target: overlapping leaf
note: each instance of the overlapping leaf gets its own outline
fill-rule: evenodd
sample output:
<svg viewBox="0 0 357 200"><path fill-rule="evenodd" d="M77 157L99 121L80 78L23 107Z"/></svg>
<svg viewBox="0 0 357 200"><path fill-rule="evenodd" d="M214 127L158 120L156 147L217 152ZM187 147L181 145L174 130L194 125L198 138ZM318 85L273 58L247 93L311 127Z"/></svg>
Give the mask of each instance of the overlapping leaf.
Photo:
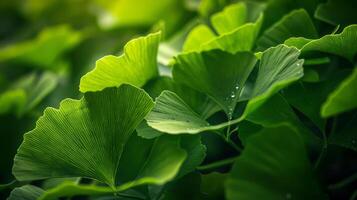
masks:
<svg viewBox="0 0 357 200"><path fill-rule="evenodd" d="M64 25L50 28L43 30L36 38L32 40L19 43L15 45L8 46L0 50L0 62L8 62L10 63L21 64L25 66L31 66L38 67L46 69L50 69L57 70L52 67L56 67L55 63L63 53L67 51L72 48L80 42L81 38L81 33L73 30L69 27Z"/></svg>
<svg viewBox="0 0 357 200"><path fill-rule="evenodd" d="M233 54L228 53L218 50L212 50L212 51L197 53L195 52L179 55L176 60L173 71L174 80L180 83L184 84L208 95L231 117L231 116L243 87L249 75L255 66L256 60L255 56L251 53L245 52L240 52Z"/></svg>
<svg viewBox="0 0 357 200"><path fill-rule="evenodd" d="M357 88L356 90L357 82L357 69L356 67L352 74L343 81L342 82L329 96L326 101L322 106L321 110L321 114L323 117L327 117L339 114L353 109L357 107L357 100L356 102L357 94Z"/></svg>
<svg viewBox="0 0 357 200"><path fill-rule="evenodd" d="M255 40L258 35L263 19L263 15L254 16L255 12L248 13L247 5L242 2L235 4L231 5L226 8L221 12L214 15L211 19L214 28L220 35L216 35L210 28L205 25L201 25L194 28L188 36L183 49L185 51L200 51L205 50L220 49L231 53L235 53L239 51L247 51L251 50L254 46Z"/></svg>
<svg viewBox="0 0 357 200"><path fill-rule="evenodd" d="M357 8L357 3L356 1L344 0L329 0L325 3L323 3L318 6L315 12L315 17L318 19L331 24L336 25L343 25L343 26L351 24L355 24L357 21L357 15L355 11L356 6Z"/></svg>
<svg viewBox="0 0 357 200"><path fill-rule="evenodd" d="M273 199L326 199L326 195L323 192L314 174L313 168L309 162L304 144L296 131L285 125L265 129L249 138L245 149L242 154L237 160L226 183L226 195L227 199Z"/></svg>
<svg viewBox="0 0 357 200"><path fill-rule="evenodd" d="M14 189L11 193L7 200L37 200L44 192L44 190L38 187L31 185L25 185Z"/></svg>
<svg viewBox="0 0 357 200"><path fill-rule="evenodd" d="M95 69L85 75L81 78L80 87L80 92L94 91L98 91L108 87L118 86L124 83L127 83L139 87L143 86L146 82L158 75L157 62L156 58L158 50L158 46L160 39L160 33L154 33L147 36L138 38L131 41L125 45L123 55L119 56L105 56L97 61Z"/></svg>
<svg viewBox="0 0 357 200"><path fill-rule="evenodd" d="M299 79L303 76L303 67L302 69L303 60L298 60L299 52L296 48L290 48L284 45L280 45L263 52L259 66L256 80L253 88L249 94L249 101L242 116L229 122L217 125L210 125L196 113L180 98L172 92L165 92L158 97L154 108L147 117L148 125L160 131L174 134L183 133L197 133L202 131L219 129L241 121L257 108L263 104L266 100L278 91ZM231 91L235 91L237 84L233 81L228 82L225 78L230 77L234 72L225 71L220 74L220 69L217 69L219 56L217 56L217 61L204 62L203 55L214 56L212 53L221 51L211 51L207 53L190 53L192 62L192 66L185 71L184 66L190 66L187 62L182 64L182 69L174 73L174 79L183 82L187 85L204 92L213 98L214 94L217 101L233 96L223 96L221 92L228 91L227 88L231 88ZM230 110L230 105L235 105L238 98L241 92L233 93L234 101L228 101L232 104L220 104L222 108L229 114ZM226 57L233 59L235 55L226 54ZM238 75L232 77L238 79L241 73L235 73ZM239 69L232 66L232 71L236 71ZM231 65L239 61L230 61ZM246 53L238 53L239 57ZM246 76L243 71L243 78ZM220 75L224 78L219 79ZM202 71L208 69L211 71ZM177 77L179 73L183 74ZM220 87L224 84L224 88ZM228 93L224 95L232 95ZM243 87L243 84L238 87ZM177 65L174 67L181 67ZM222 55L221 53L216 55Z"/></svg>
<svg viewBox="0 0 357 200"><path fill-rule="evenodd" d="M152 142L141 139L132 133L153 105L152 99L144 92L132 86L124 84L118 88L109 88L100 92L86 93L81 100L64 100L58 110L51 108L46 109L44 116L40 118L35 129L26 134L23 143L20 147L16 156L13 171L16 178L21 181L41 179L55 177L87 177L95 179L114 187L118 184L126 184L125 188L149 182L159 184L172 178L177 172L186 154L179 146L179 140L172 138L160 138ZM141 159L133 161L133 157L145 157L148 161ZM130 168L122 169L123 165ZM137 144L141 147L138 151ZM135 167L134 162L138 162Z"/></svg>
<svg viewBox="0 0 357 200"><path fill-rule="evenodd" d="M58 78L54 73L47 72L38 77L37 78L35 74L31 74L19 80L4 92L0 96L0 114L8 113L12 111L17 115L20 116L24 114L32 109L41 102L41 100L49 94L56 86L58 82Z"/></svg>
<svg viewBox="0 0 357 200"><path fill-rule="evenodd" d="M259 38L257 43L258 49L263 50L276 45L284 43L285 40L292 37L317 38L318 35L313 23L307 12L303 9L298 9L300 10L295 10L286 15L277 22L271 27L265 31L263 35Z"/></svg>
<svg viewBox="0 0 357 200"><path fill-rule="evenodd" d="M337 55L345 58L352 61L357 52L357 25L350 25L343 30L340 34L335 34L327 35L315 40L311 39L301 38L291 38L285 41L285 44L289 46L294 46L300 49L304 53L306 52L317 51Z"/></svg>

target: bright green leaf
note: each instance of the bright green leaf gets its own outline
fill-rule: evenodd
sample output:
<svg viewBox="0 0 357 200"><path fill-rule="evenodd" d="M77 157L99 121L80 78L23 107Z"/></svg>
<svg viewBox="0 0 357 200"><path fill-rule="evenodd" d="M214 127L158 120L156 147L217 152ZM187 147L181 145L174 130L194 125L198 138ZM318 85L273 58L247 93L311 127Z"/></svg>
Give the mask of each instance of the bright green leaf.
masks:
<svg viewBox="0 0 357 200"><path fill-rule="evenodd" d="M211 18L211 22L213 26L218 33L218 34L222 34L230 32L246 23L247 11L246 4L244 3L238 3L230 6L228 6L221 12L214 14Z"/></svg>
<svg viewBox="0 0 357 200"><path fill-rule="evenodd" d="M37 122L35 129L25 134L24 141L19 148L14 161L13 173L18 180L25 181L57 177L88 177L99 180L115 187L118 163L123 152L124 145L126 144L136 127L150 110L153 105L151 98L143 91L132 86L128 85L123 85L118 88L111 88L95 93L85 93L83 98L80 100L67 99L62 101L59 109L49 108L45 110L44 114Z"/></svg>
<svg viewBox="0 0 357 200"><path fill-rule="evenodd" d="M172 92L165 92L156 99L156 104L154 108L146 118L148 125L160 131L173 134L188 133L194 134L205 131L221 129L230 125L240 122L277 92L281 89L298 80L303 76L303 60L298 59L300 52L295 48L290 48L284 45L280 45L269 49L262 53L261 61L259 65L257 77L254 86L249 95L249 100L242 116L231 121L216 125L211 125L190 108L182 99ZM234 92L235 84L225 86L225 88L219 88L229 82L226 80L234 73L232 72L227 74L227 70L219 72L202 71L202 68L215 68L221 65L218 58L222 58L222 56L217 57L217 60L206 62L202 62L204 61L202 56L204 52L200 54L194 52L187 54L194 58L187 59L187 63L182 63L182 67L188 66L191 61L194 65L186 72L182 71L181 79L176 78L174 73L175 80L184 82L192 87L197 87L202 91L206 91L212 94L222 94L221 91L228 91L226 87L231 87ZM240 92L234 93L235 101L230 101L231 105L236 105L237 97ZM205 52L212 57L214 52L221 52L217 51ZM225 57L234 58L233 54L226 54ZM251 55L242 52L235 55ZM239 60L228 63L232 65L239 62ZM240 78L240 72L232 78ZM216 79L222 74L223 79ZM228 61L227 58L222 60ZM198 69L193 68L198 66ZM222 96L216 96L219 98Z"/></svg>
<svg viewBox="0 0 357 200"><path fill-rule="evenodd" d="M255 56L251 53L245 52L241 52L234 54L227 53L219 50L213 50L211 51L198 53L194 52L179 55L176 60L173 71L174 80L195 89L208 95L224 110L229 117L232 117L232 114L241 91L256 62Z"/></svg>
<svg viewBox="0 0 357 200"><path fill-rule="evenodd" d="M285 44L289 46L294 46L301 49L302 53L313 51L318 51L326 53L333 54L340 56L352 61L357 52L357 25L350 25L343 30L340 34L333 34L324 36L319 39L311 40L313 39L299 38L291 38L285 41Z"/></svg>
<svg viewBox="0 0 357 200"><path fill-rule="evenodd" d="M263 103L271 96L283 88L303 77L303 67L302 67L304 60L298 58L301 52L295 48L290 48L284 45L279 45L279 46L271 48L263 52L260 63L257 78L254 87L252 91L251 97L244 112L243 116L247 115L258 107Z"/></svg>
<svg viewBox="0 0 357 200"><path fill-rule="evenodd" d="M189 133L193 134L198 132L204 127L209 127L209 124L196 113L179 97L174 93L169 91L165 91L155 100L155 106L146 118L148 125L153 128L160 131L173 134L185 133Z"/></svg>
<svg viewBox="0 0 357 200"><path fill-rule="evenodd" d="M206 25L200 25L193 29L186 39L184 46L184 51L200 51L218 49L232 53L235 53L241 51L250 51L254 46L255 40L259 33L261 25L263 21L263 14L257 15L256 12L262 9L248 9L246 3L240 2L229 6L223 11L214 15L211 19L213 25L219 34L215 35L213 31Z"/></svg>
<svg viewBox="0 0 357 200"><path fill-rule="evenodd" d="M139 87L143 86L149 80L158 76L157 59L158 45L160 41L160 33L154 33L147 36L134 39L127 43L124 48L124 53L119 57L110 55L97 60L95 69L85 75L81 78L80 87L80 92L94 91L98 91L108 87L118 86L124 83L127 83Z"/></svg>

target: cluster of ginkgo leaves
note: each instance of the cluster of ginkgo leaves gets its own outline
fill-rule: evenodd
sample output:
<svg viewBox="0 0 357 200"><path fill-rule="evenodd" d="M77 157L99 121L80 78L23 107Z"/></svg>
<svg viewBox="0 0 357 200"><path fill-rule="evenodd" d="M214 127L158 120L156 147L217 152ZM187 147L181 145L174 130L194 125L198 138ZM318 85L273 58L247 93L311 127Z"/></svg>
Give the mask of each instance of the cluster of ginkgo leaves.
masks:
<svg viewBox="0 0 357 200"><path fill-rule="evenodd" d="M95 68L80 78L79 90L84 96L80 99L64 99L57 108L48 107L37 121L34 129L26 133L15 157L12 171L17 181L26 184L13 190L8 200L25 199L36 199L47 200L68 197L78 197L92 199L225 199L233 200L272 199L302 199L357 198L357 190L353 186L357 179L357 85L357 34L356 13L350 12L351 8L357 9L355 2L346 0L312 1L248 1L232 3L180 33L171 40L162 40L164 31L156 31L128 42L120 56L108 55L96 61ZM40 188L34 181L60 179L59 183L49 189ZM72 40L53 46L64 48L77 40L76 35L71 34ZM223 151L215 144L217 139L229 148L229 153ZM45 54L39 63L53 62L53 58ZM9 50L1 56L11 56L15 50ZM213 6L215 1L205 1L204 6ZM41 38L46 38L45 34L39 38L38 48L41 48ZM30 101L23 110L32 106ZM158 62L163 56L166 62Z"/></svg>

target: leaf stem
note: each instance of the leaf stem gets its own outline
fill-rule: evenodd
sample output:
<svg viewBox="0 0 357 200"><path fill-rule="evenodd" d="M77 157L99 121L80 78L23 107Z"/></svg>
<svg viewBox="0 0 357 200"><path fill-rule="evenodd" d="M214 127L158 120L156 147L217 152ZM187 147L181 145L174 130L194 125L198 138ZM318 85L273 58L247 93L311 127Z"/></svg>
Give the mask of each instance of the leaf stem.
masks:
<svg viewBox="0 0 357 200"><path fill-rule="evenodd" d="M218 168L232 163L237 159L237 157L234 157L226 159L211 163L206 165L198 166L197 169L200 170L206 170Z"/></svg>
<svg viewBox="0 0 357 200"><path fill-rule="evenodd" d="M214 131L215 133L222 137L222 139L226 142L238 152L241 152L242 150L242 148L240 147L231 140L230 137L228 138L219 132L215 131Z"/></svg>
<svg viewBox="0 0 357 200"><path fill-rule="evenodd" d="M345 187L347 185L356 181L357 181L357 172L352 175L346 178L339 182L328 186L328 189L334 190Z"/></svg>

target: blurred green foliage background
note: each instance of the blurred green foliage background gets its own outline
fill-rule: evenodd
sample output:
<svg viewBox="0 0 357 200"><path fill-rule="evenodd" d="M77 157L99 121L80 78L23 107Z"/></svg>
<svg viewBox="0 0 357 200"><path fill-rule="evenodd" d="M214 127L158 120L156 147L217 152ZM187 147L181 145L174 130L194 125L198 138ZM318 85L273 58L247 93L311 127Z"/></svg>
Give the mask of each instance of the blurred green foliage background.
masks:
<svg viewBox="0 0 357 200"><path fill-rule="evenodd" d="M107 0L5 0L0 2L0 153L0 184L8 183L14 179L11 173L13 158L25 132L30 130L35 126L35 122L47 106L57 107L60 101L65 98L79 98L81 95L78 89L80 77L93 68L96 60L105 55L111 54L119 55L124 44L130 39L154 30L163 30L166 39L172 38L176 31L191 24L193 19L198 15L198 1L166 0L149 1L145 0L119 0L115 1ZM0 199L6 198L9 191L4 191Z"/></svg>

